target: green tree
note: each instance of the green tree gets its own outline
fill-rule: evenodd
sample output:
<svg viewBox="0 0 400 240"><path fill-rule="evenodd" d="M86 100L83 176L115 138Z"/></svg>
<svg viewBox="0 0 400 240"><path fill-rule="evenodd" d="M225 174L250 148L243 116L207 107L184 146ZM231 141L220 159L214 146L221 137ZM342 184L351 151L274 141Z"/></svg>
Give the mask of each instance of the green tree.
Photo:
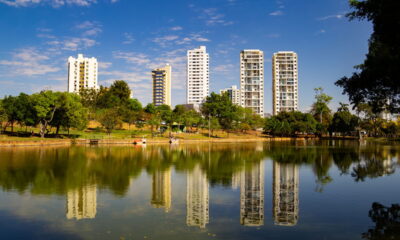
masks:
<svg viewBox="0 0 400 240"><path fill-rule="evenodd" d="M3 132L3 128L2 127L4 122L5 124L8 120L6 112L3 106L3 101L4 100L0 99L0 134Z"/></svg>
<svg viewBox="0 0 400 240"><path fill-rule="evenodd" d="M229 130L233 129L234 123L239 120L239 108L237 105L233 104L230 98L228 93L224 93L220 95L213 92L210 96L207 97L205 101L202 105L201 110L202 114L207 117L209 116L212 117L217 118L222 129L229 133Z"/></svg>
<svg viewBox="0 0 400 240"><path fill-rule="evenodd" d="M318 120L320 124L318 128L321 133L325 133L327 130L331 120L331 111L328 105L332 99L332 97L328 95L323 92L323 88L319 87L314 89L315 93L315 101L312 106L311 112L314 116Z"/></svg>
<svg viewBox="0 0 400 240"><path fill-rule="evenodd" d="M119 103L121 104L125 104L128 103L129 100L131 95L131 91L127 83L128 82L126 82L122 80L117 80L110 86L109 91L111 94L111 95L115 96L119 99Z"/></svg>
<svg viewBox="0 0 400 240"><path fill-rule="evenodd" d="M30 96L24 93L20 93L16 98L15 105L16 110L17 108L17 120L20 125L30 126L34 126L37 124L37 120L35 116L35 110L34 112L32 101Z"/></svg>
<svg viewBox="0 0 400 240"><path fill-rule="evenodd" d="M121 108L121 110L122 120L127 123L128 123L129 127L129 129L131 125L138 122L142 114L142 106L140 102L136 99L129 99L126 105Z"/></svg>
<svg viewBox="0 0 400 240"><path fill-rule="evenodd" d="M367 55L363 63L355 67L356 70L351 77L344 77L337 81L336 85L343 88L343 93L348 95L351 103L357 105L360 103L369 103L376 114L385 110L395 113L400 112L400 84L398 80L399 76L400 48L400 32L394 29L400 29L400 16L398 13L400 10L400 5L398 0L365 0L361 1L355 0L350 0L350 6L355 10L346 16L351 20L357 19L362 20L366 19L372 22L373 26L373 32L369 40L369 47Z"/></svg>
<svg viewBox="0 0 400 240"><path fill-rule="evenodd" d="M51 91L40 91L42 92L31 95L33 109L35 110L35 116L39 125L39 134L43 139L47 130L47 127L52 120L53 120L55 112L59 106L58 97L59 99L59 94L56 93Z"/></svg>
<svg viewBox="0 0 400 240"><path fill-rule="evenodd" d="M56 134L58 135L61 127L68 129L72 128L76 128L81 130L86 128L88 120L87 108L84 108L82 104L79 96L73 93L68 93L64 92L59 94L58 100L58 107L54 114L54 118L50 125L56 127Z"/></svg>
<svg viewBox="0 0 400 240"><path fill-rule="evenodd" d="M119 113L118 109L113 108L111 109L107 109L101 112L99 118L98 116L99 121L104 128L105 128L108 135L110 135L112 132L120 123L121 122Z"/></svg>
<svg viewBox="0 0 400 240"><path fill-rule="evenodd" d="M125 81L120 80L116 80L109 88L102 87L101 85L98 95L97 102L97 106L100 108L111 108L120 107L124 106L128 104L130 98L131 92L128 85Z"/></svg>
<svg viewBox="0 0 400 240"><path fill-rule="evenodd" d="M339 107L337 112L333 115L333 118L330 127L330 131L333 132L338 132L346 134L349 134L351 131L355 131L357 126L358 126L359 121L358 117L350 113L349 109L348 108L348 104L346 104L340 103L340 107Z"/></svg>
<svg viewBox="0 0 400 240"><path fill-rule="evenodd" d="M6 131L7 126L11 126L11 131L12 133L14 129L14 125L18 120L18 110L16 105L17 99L17 97L11 96L6 96L3 100L3 106L5 113L7 117L8 122L7 123L4 127L4 131Z"/></svg>

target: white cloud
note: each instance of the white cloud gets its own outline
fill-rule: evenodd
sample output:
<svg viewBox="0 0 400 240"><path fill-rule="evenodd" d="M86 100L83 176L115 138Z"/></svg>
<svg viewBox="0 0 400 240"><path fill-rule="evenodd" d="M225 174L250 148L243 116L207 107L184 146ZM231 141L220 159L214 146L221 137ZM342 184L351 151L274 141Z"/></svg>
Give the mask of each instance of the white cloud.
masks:
<svg viewBox="0 0 400 240"><path fill-rule="evenodd" d="M184 29L180 26L173 26L175 27L171 27L170 30L174 31L178 31Z"/></svg>
<svg viewBox="0 0 400 240"><path fill-rule="evenodd" d="M209 26L220 25L224 26L231 25L235 22L231 21L227 21L225 18L225 15L218 12L219 11L215 8L206 8L208 9L204 9L201 16L200 17L201 19L205 19L207 25Z"/></svg>
<svg viewBox="0 0 400 240"><path fill-rule="evenodd" d="M102 25L99 23L95 21L85 21L81 23L80 23L75 26L76 29L83 30L82 36L96 36L100 33L102 32Z"/></svg>
<svg viewBox="0 0 400 240"><path fill-rule="evenodd" d="M228 72L233 70L234 69L234 65L232 64L221 64L223 65L219 65L213 68L213 71L218 72Z"/></svg>
<svg viewBox="0 0 400 240"><path fill-rule="evenodd" d="M49 50L58 50L75 51L89 48L97 44L96 40L91 39L87 38L71 37L73 38L67 38L63 40L56 40L47 42L48 46L49 45L53 47Z"/></svg>
<svg viewBox="0 0 400 240"><path fill-rule="evenodd" d="M279 10L269 13L270 16L280 16L284 14L283 11Z"/></svg>
<svg viewBox="0 0 400 240"><path fill-rule="evenodd" d="M162 47L166 47L167 45L171 44L171 42L178 39L180 37L176 35L165 35L167 36L157 37L152 40L152 41Z"/></svg>
<svg viewBox="0 0 400 240"><path fill-rule="evenodd" d="M147 55L141 53L125 52L120 51L116 51L114 52L113 53L113 57L117 59L122 59L126 61L127 63L139 65L144 65L150 63L150 60Z"/></svg>
<svg viewBox="0 0 400 240"><path fill-rule="evenodd" d="M326 33L326 30L324 29L322 29L318 31L314 34L316 35L320 35Z"/></svg>
<svg viewBox="0 0 400 240"><path fill-rule="evenodd" d="M0 0L0 3L6 4L6 5L14 7L28 7L37 5L42 4L50 5L54 7L60 7L66 5L85 6L89 6L95 3L97 3L97 0Z"/></svg>
<svg viewBox="0 0 400 240"><path fill-rule="evenodd" d="M134 42L132 41L136 41L135 40L131 33L124 33L123 35L125 39L122 43L125 44L130 44Z"/></svg>
<svg viewBox="0 0 400 240"><path fill-rule="evenodd" d="M191 43L192 41L199 42L210 42L211 40L202 36L200 33L192 33L187 36L177 40L177 41L174 42L179 45Z"/></svg>
<svg viewBox="0 0 400 240"><path fill-rule="evenodd" d="M100 62L98 63L99 69L107 69L111 67L112 65L112 63L110 62Z"/></svg>
<svg viewBox="0 0 400 240"><path fill-rule="evenodd" d="M345 16L342 14L338 14L334 15L330 15L318 18L317 20L320 21L322 21L330 19L341 19Z"/></svg>
<svg viewBox="0 0 400 240"><path fill-rule="evenodd" d="M4 75L15 76L21 75L25 76L42 75L55 72L58 72L61 68L53 66L51 62L49 61L49 57L43 53L38 51L36 48L25 48L17 51L12 54L12 60L4 60L0 61L0 65L5 66L7 73Z"/></svg>

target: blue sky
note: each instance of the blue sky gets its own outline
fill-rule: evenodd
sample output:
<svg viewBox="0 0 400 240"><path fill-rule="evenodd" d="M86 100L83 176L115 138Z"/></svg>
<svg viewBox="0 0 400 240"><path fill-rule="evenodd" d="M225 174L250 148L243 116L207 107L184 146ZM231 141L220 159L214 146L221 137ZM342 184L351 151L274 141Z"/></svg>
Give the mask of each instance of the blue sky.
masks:
<svg viewBox="0 0 400 240"><path fill-rule="evenodd" d="M239 54L242 49L262 49L265 55L265 112L272 112L271 80L271 57L274 52L288 50L297 52L299 57L299 91L300 110L307 111L312 103L314 95L313 89L320 86L324 88L326 93L334 97L331 107L336 108L339 102L347 102L347 97L341 94L341 89L333 85L336 80L353 72L353 66L361 63L367 51L367 41L372 30L371 23L355 21L349 22L343 15L350 11L347 0L149 0L142 1L133 0L0 0L0 96L17 94L21 92L31 93L46 89L65 91L67 87L67 58L82 53L87 56L97 58L100 63L99 76L99 84L107 86L117 79L126 80L133 91L133 95L145 104L151 101L151 69L169 62L173 67L172 100L173 105L185 102L186 50L205 44L210 55L210 85L213 92L239 83Z"/></svg>

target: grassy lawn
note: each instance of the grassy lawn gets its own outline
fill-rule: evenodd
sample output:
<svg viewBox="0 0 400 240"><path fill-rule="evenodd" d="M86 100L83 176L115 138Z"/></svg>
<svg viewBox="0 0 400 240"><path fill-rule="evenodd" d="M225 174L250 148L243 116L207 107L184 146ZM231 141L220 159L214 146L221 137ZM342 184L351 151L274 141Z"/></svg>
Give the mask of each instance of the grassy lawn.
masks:
<svg viewBox="0 0 400 240"><path fill-rule="evenodd" d="M158 133L152 138L150 129L137 129L131 128L131 130L125 129L116 129L109 135L102 129L97 127L95 128L91 128L81 131L72 128L69 132L65 130L60 130L59 135L55 136L55 129L51 129L45 140L54 140L75 138L82 139L132 139L145 138L157 140L158 139L168 139L171 134L167 131L162 134ZM39 128L23 128L16 126L12 134L8 128L7 130L7 134L0 134L0 141L37 141L42 139L38 136ZM229 134L223 131L214 131L212 138L221 138L244 139L255 138L261 134L256 132L242 133L229 133ZM180 133L172 132L172 136L180 139L195 140L202 140L209 139L208 134L208 130L200 128L198 133ZM30 134L33 130L34 135Z"/></svg>

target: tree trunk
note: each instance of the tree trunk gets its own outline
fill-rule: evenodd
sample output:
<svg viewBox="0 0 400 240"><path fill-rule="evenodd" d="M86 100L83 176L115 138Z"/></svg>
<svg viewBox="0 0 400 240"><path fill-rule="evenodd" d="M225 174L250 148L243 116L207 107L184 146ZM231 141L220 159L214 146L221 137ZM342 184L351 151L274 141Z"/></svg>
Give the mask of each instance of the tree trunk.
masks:
<svg viewBox="0 0 400 240"><path fill-rule="evenodd" d="M56 130L56 135L60 134L59 133L60 125L57 125Z"/></svg>
<svg viewBox="0 0 400 240"><path fill-rule="evenodd" d="M44 124L41 120L40 122L40 134L41 138L44 138L45 137L45 133L46 125L48 124Z"/></svg>

